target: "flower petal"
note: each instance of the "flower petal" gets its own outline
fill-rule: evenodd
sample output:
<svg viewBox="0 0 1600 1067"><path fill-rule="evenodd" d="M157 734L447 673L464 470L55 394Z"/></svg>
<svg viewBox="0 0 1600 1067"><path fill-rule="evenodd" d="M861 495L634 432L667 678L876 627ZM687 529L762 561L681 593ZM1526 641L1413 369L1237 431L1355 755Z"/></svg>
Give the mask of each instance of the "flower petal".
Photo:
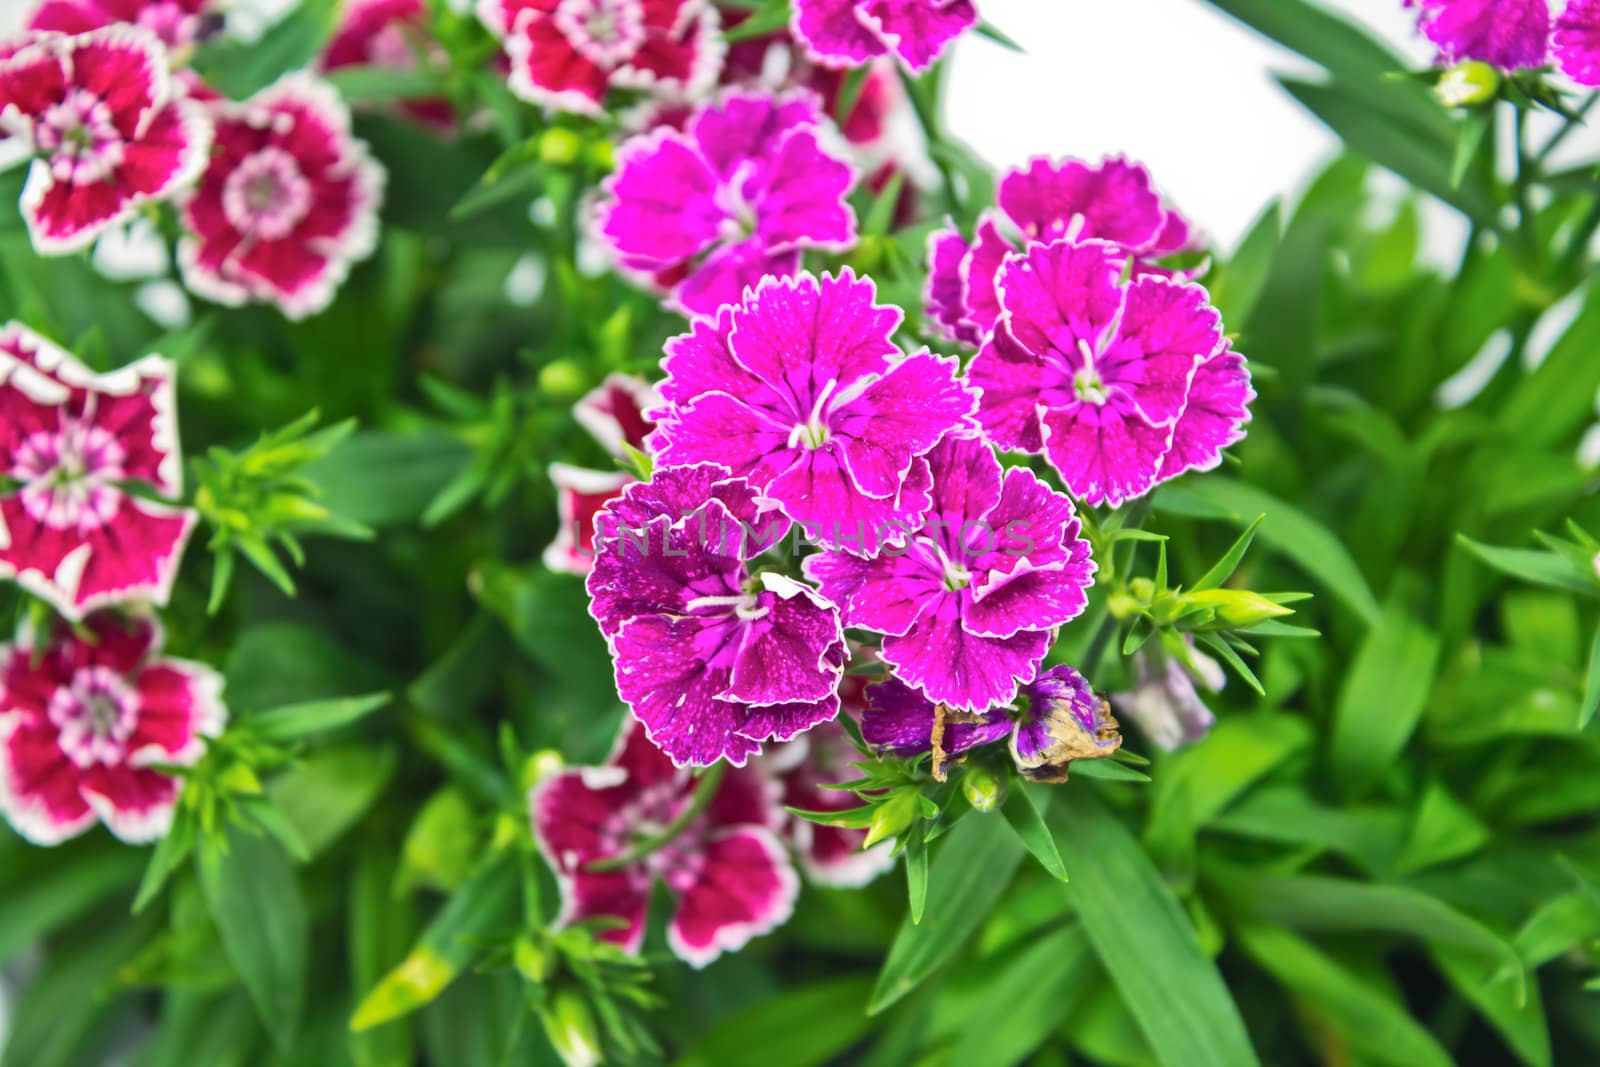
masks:
<svg viewBox="0 0 1600 1067"><path fill-rule="evenodd" d="M704 867L694 885L683 894L668 930L668 943L675 955L701 969L725 952L737 951L754 937L766 934L786 922L792 912L799 888L798 878L781 843L771 831L756 826L724 830L707 841Z"/></svg>

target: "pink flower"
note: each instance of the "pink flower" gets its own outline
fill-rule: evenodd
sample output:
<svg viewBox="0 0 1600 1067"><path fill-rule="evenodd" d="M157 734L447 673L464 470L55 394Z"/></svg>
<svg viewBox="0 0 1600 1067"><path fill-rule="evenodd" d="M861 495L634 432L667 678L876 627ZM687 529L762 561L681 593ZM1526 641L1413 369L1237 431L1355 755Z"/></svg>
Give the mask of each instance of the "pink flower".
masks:
<svg viewBox="0 0 1600 1067"><path fill-rule="evenodd" d="M217 104L216 150L197 187L182 198L182 217L187 231L177 250L186 284L199 295L231 307L253 302L273 302L290 318L300 319L325 309L353 263L367 257L375 250L385 173L362 142L351 136L349 111L331 86L305 73L291 73L243 103Z"/></svg>
<svg viewBox="0 0 1600 1067"><path fill-rule="evenodd" d="M978 14L971 0L794 0L792 28L812 59L831 67L859 66L879 56L893 53L906 68L919 73L933 64L955 38L978 23Z"/></svg>
<svg viewBox="0 0 1600 1067"><path fill-rule="evenodd" d="M142 598L165 604L186 542L197 519L196 512L142 499L127 492L129 482L142 482L169 499L181 493L181 462L175 423L172 363L153 355L111 374L96 375L64 351L14 322L0 330L0 475L18 486L0 497L0 577L10 577L72 620L102 606Z"/></svg>
<svg viewBox="0 0 1600 1067"><path fill-rule="evenodd" d="M791 916L799 881L775 831L780 819L772 782L757 768L729 771L706 809L665 846L611 872L586 870L591 863L619 858L675 820L689 803L697 784L689 771L677 769L630 720L625 722L614 752L603 767L571 769L555 775L535 788L531 801L534 833L558 880L562 896L561 926L597 918L619 919L625 924L600 935L634 953L641 949L652 886L661 881L675 902L666 939L675 955L698 968L783 924Z"/></svg>
<svg viewBox="0 0 1600 1067"><path fill-rule="evenodd" d="M1466 60L1478 60L1506 70L1516 70L1541 66L1547 59L1551 22L1549 0L1406 0L1406 7L1419 7L1418 29L1438 47L1440 63L1454 63Z"/></svg>
<svg viewBox="0 0 1600 1067"><path fill-rule="evenodd" d="M174 90L163 46L151 33L121 24L74 37L44 36L0 62L0 130L20 139L35 156L20 202L35 248L43 254L65 254L85 247L106 229L131 217L142 205L168 197L200 175L212 137L212 124L201 107Z"/></svg>
<svg viewBox="0 0 1600 1067"><path fill-rule="evenodd" d="M980 218L973 240L967 241L952 223L930 235L928 256L930 267L924 302L929 316L942 336L967 344L980 345L994 326L1000 312L997 284L1005 259L1029 241L1102 239L1119 245L1133 261L1136 273L1167 274L1154 261L1187 249L1191 241L1190 228L1181 215L1163 202L1144 166L1115 156L1094 165L1071 159L1056 162L1040 157L1002 177L998 192L999 212L987 212Z"/></svg>
<svg viewBox="0 0 1600 1067"><path fill-rule="evenodd" d="M1569 0L1565 9L1556 22L1552 40L1553 50L1562 72L1581 85L1600 86L1600 0Z"/></svg>
<svg viewBox="0 0 1600 1067"><path fill-rule="evenodd" d="M876 305L874 284L846 269L841 275L764 281L740 306L722 309L715 322L697 321L690 333L668 341L661 394L669 404L651 441L664 465L721 464L776 504L810 536L830 546L850 545L867 556L915 531L929 507L931 481L925 456L946 434L969 427L975 398L957 377L955 362L924 352L904 356L891 339L902 317L897 308Z"/></svg>
<svg viewBox="0 0 1600 1067"><path fill-rule="evenodd" d="M556 540L545 549L543 560L551 570L584 576L592 569L595 555L595 518L602 508L637 479L623 470L599 471L553 462L547 469L557 490L560 527ZM573 416L613 456L622 460L626 455L625 445L644 451L646 438L656 425L644 413L657 406L660 400L652 386L638 378L614 373L576 403Z"/></svg>
<svg viewBox="0 0 1600 1067"><path fill-rule="evenodd" d="M1072 493L1089 504L1117 505L1188 469L1208 469L1220 462L1221 450L1242 437L1252 393L1243 359L1231 350L1203 287L1147 274L1124 280L1125 251L1111 242L1058 240L1007 258L999 282L1000 322L970 367L971 383L983 390L978 417L990 439L1003 448L1045 454Z"/></svg>
<svg viewBox="0 0 1600 1067"><path fill-rule="evenodd" d="M842 727L830 722L814 729L806 735L777 748L766 762L781 784L783 807L815 812L840 812L859 806L862 801L851 791L825 788L860 778L859 773L849 765L860 758ZM866 885L894 865L893 841L883 841L864 851L867 830L832 826L789 815L784 825L784 834L808 879L819 885L852 888Z"/></svg>
<svg viewBox="0 0 1600 1067"><path fill-rule="evenodd" d="M606 181L597 220L599 232L623 268L671 293L671 303L689 315L714 316L723 305L736 304L766 276L789 277L798 272L803 249L846 251L857 241L856 216L845 200L856 181L851 165L822 146L824 120L815 97L808 93L779 96L756 92L734 92L695 113L684 132L664 127L627 141L619 151L617 171Z"/></svg>
<svg viewBox="0 0 1600 1067"><path fill-rule="evenodd" d="M221 4L216 0L41 0L28 19L27 29L75 35L117 24L129 24L140 27L156 35L166 47L177 50L194 44L222 25Z"/></svg>
<svg viewBox="0 0 1600 1067"><path fill-rule="evenodd" d="M478 16L502 42L511 62L510 88L518 97L555 109L600 117L609 88L644 90L663 96L692 97L701 95L716 82L724 51L716 8L706 0L479 0Z"/></svg>
<svg viewBox="0 0 1600 1067"><path fill-rule="evenodd" d="M86 620L87 638L60 624L41 645L25 628L14 644L0 646L0 811L18 833L38 845L53 845L80 834L98 819L117 837L129 843L145 843L166 834L182 781L153 768L154 764L190 766L204 753L205 738L218 734L227 716L220 699L222 679L206 665L158 657L163 634L152 618L125 620L104 612Z"/></svg>
<svg viewBox="0 0 1600 1067"><path fill-rule="evenodd" d="M354 0L343 7L339 25L323 50L320 69L325 72L356 66L364 66L401 71L417 71L420 59L426 61L442 57L441 49L429 34L427 7L423 0ZM417 120L446 133L454 128L455 113L450 101L443 97L426 97L401 101L401 110Z"/></svg>

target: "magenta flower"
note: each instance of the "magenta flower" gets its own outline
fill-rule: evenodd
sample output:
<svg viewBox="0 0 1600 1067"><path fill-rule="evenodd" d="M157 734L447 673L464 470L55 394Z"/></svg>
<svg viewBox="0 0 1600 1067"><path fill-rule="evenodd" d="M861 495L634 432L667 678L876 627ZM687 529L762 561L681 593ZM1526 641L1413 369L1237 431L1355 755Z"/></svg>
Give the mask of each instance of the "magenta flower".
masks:
<svg viewBox="0 0 1600 1067"><path fill-rule="evenodd" d="M749 561L787 533L788 521L762 509L751 486L718 466L658 469L652 482L632 484L599 515L599 550L587 582L593 614L611 645L618 691L657 745L678 765L710 765L723 758L740 767L768 740L787 740L837 715L845 649L837 609L809 588L777 573L755 571Z"/></svg>
<svg viewBox="0 0 1600 1067"><path fill-rule="evenodd" d="M981 711L1015 699L1018 683L1034 677L1057 628L1082 612L1095 568L1069 498L1051 490L1029 471L1018 468L1004 473L990 448L974 436L947 437L926 457L932 472L932 509L907 547L869 559L839 551L807 558L804 571L841 610L846 625L883 634L881 656L896 677L932 701L965 711Z"/></svg>
<svg viewBox="0 0 1600 1067"><path fill-rule="evenodd" d="M1406 7L1419 7L1418 29L1438 47L1440 63L1455 63L1466 60L1478 60L1506 70L1516 70L1541 66L1547 59L1551 21L1548 0L1406 0Z"/></svg>
<svg viewBox="0 0 1600 1067"><path fill-rule="evenodd" d="M158 657L163 635L153 618L126 620L102 612L86 620L87 640L62 623L41 645L25 628L14 644L0 646L0 812L19 834L38 845L53 845L80 834L98 819L126 843L144 843L166 834L182 781L153 768L157 764L190 766L204 753L205 738L218 734L227 716L220 699L222 678L205 665Z"/></svg>
<svg viewBox="0 0 1600 1067"><path fill-rule="evenodd" d="M1206 469L1220 462L1221 449L1241 437L1252 393L1242 358L1231 352L1203 287L1149 275L1123 280L1125 252L1110 242L1059 240L1008 259L999 283L1003 318L970 367L970 380L983 391L978 417L990 439L1003 448L1045 454L1073 494L1090 504L1119 504L1188 469Z"/></svg>
<svg viewBox="0 0 1600 1067"><path fill-rule="evenodd" d="M959 757L978 747L1007 740L1012 761L1023 776L1034 781L1065 782L1071 762L1112 756L1122 744L1117 725L1106 703L1071 666L1054 666L1020 688L1013 700L968 714L946 714L940 745L941 759ZM939 712L934 703L899 682L891 680L868 689L869 708L862 724L864 739L877 751L904 757L916 756L931 751Z"/></svg>
<svg viewBox="0 0 1600 1067"><path fill-rule="evenodd" d="M153 355L111 374L95 375L63 350L14 322L0 330L0 477L15 484L0 495L0 578L10 578L72 620L102 606L143 598L164 605L197 515L192 511L142 499L127 492L128 483L142 482L169 499L181 493L181 462L175 425L172 363Z"/></svg>
<svg viewBox="0 0 1600 1067"><path fill-rule="evenodd" d="M543 561L552 570L583 576L592 569L595 552L595 518L599 511L636 479L624 470L599 471L553 462L547 468L558 495L559 530L556 540L546 548ZM644 451L645 440L655 425L644 413L660 403L654 388L641 379L615 373L579 400L574 409L574 418L613 456L620 460L626 456L625 445Z"/></svg>
<svg viewBox="0 0 1600 1067"><path fill-rule="evenodd" d="M1184 218L1162 200L1144 166L1115 156L1093 166L1071 158L1057 162L1040 157L1002 177L998 193L999 213L985 212L970 242L951 224L930 234L928 256L930 268L924 301L928 316L943 336L973 346L981 345L1000 317L999 276L1007 258L1030 241L1101 239L1119 245L1131 259L1136 273L1168 274L1155 261L1190 248L1190 227Z"/></svg>
<svg viewBox="0 0 1600 1067"><path fill-rule="evenodd" d="M905 68L918 73L935 63L954 39L978 23L978 14L971 0L795 0L791 25L794 35L804 46L810 59L832 68L860 66L879 56L894 54Z"/></svg>
<svg viewBox="0 0 1600 1067"><path fill-rule="evenodd" d="M1570 0L1556 22L1552 42L1553 51L1562 72L1576 82L1586 86L1600 86L1600 0Z"/></svg>
<svg viewBox="0 0 1600 1067"><path fill-rule="evenodd" d="M422 0L354 0L342 6L339 24L323 51L319 68L325 72L356 66L364 66L401 71L416 71L420 61L429 61L442 56L442 50L429 34L427 4ZM400 109L417 120L443 132L454 128L454 108L444 96L402 100Z"/></svg>
<svg viewBox="0 0 1600 1067"><path fill-rule="evenodd" d="M667 466L710 462L727 466L820 542L873 554L917 528L929 506L930 477L924 456L948 433L969 426L975 399L957 378L955 363L924 351L905 357L891 341L901 317L898 309L875 305L875 285L846 269L840 276L764 282L738 307L723 309L715 322L697 321L690 332L667 343L662 394L669 405L651 442Z"/></svg>
<svg viewBox="0 0 1600 1067"><path fill-rule="evenodd" d="M628 140L619 150L617 171L605 181L597 220L599 233L624 269L671 294L671 304L688 315L715 316L719 307L737 303L766 276L790 277L798 271L803 249L846 251L857 241L856 218L846 199L856 181L851 165L821 146L823 119L816 98L809 93L784 96L738 91L695 113L684 132L666 126Z"/></svg>
<svg viewBox="0 0 1600 1067"><path fill-rule="evenodd" d="M186 231L177 251L187 286L202 297L233 307L253 302L273 302L291 319L303 318L325 309L353 263L369 256L375 248L385 173L362 142L351 136L349 111L330 85L304 72L288 74L244 103L217 105L216 150L197 187L182 199L182 216Z"/></svg>
<svg viewBox="0 0 1600 1067"><path fill-rule="evenodd" d="M781 786L783 807L814 812L841 812L858 806L862 802L851 791L825 788L860 778L860 773L849 765L860 758L842 727L830 722L781 747L769 757L769 765ZM827 825L790 815L784 823L784 834L808 879L819 885L848 888L864 886L893 866L893 841L884 841L864 850L867 830Z"/></svg>
<svg viewBox="0 0 1600 1067"><path fill-rule="evenodd" d="M0 131L16 137L36 155L19 202L36 251L61 255L84 248L108 228L129 219L142 205L164 199L195 179L204 167L212 136L212 124L201 107L174 90L162 44L147 31L119 25L74 37L45 36L0 61Z"/></svg>
<svg viewBox="0 0 1600 1067"><path fill-rule="evenodd" d="M725 52L716 8L706 0L479 0L477 8L481 21L502 41L511 63L510 87L518 97L554 109L601 117L609 88L643 90L671 97L695 97L707 92L717 79Z"/></svg>
<svg viewBox="0 0 1600 1067"><path fill-rule="evenodd" d="M222 25L221 4L216 0L41 0L26 23L28 29L76 35L118 24L130 24L150 31L169 49L180 49L194 44Z"/></svg>
<svg viewBox="0 0 1600 1067"><path fill-rule="evenodd" d="M698 969L783 924L790 916L800 886L789 857L774 831L780 819L772 782L756 768L729 771L706 809L667 845L613 871L589 871L587 865L621 857L679 817L697 786L689 771L677 769L632 722L625 722L615 750L603 767L564 770L537 786L530 800L535 836L559 882L563 904L558 923L564 925L600 918L620 919L624 925L604 931L600 936L636 954L642 945L652 886L661 881L673 898L675 908L666 937L673 953Z"/></svg>

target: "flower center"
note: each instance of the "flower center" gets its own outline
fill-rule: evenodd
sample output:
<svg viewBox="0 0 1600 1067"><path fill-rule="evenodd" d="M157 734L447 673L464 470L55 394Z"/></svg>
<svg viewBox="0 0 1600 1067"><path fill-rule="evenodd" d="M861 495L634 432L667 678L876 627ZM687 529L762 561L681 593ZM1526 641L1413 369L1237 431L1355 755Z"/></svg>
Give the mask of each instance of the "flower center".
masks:
<svg viewBox="0 0 1600 1067"><path fill-rule="evenodd" d="M613 813L600 828L599 836L603 855L620 855L653 839L668 827L690 797L680 780L675 778L655 784L644 791L636 800ZM641 858L625 872L636 888L647 889L652 879L659 878L674 892L683 893L697 881L704 864L700 830L704 823L703 815L669 843Z"/></svg>
<svg viewBox="0 0 1600 1067"><path fill-rule="evenodd" d="M76 87L44 112L35 128L35 140L40 151L49 156L50 171L57 181L73 184L92 184L104 180L123 161L124 143L109 107L95 93Z"/></svg>
<svg viewBox="0 0 1600 1067"><path fill-rule="evenodd" d="M10 474L23 484L18 496L26 512L37 521L53 529L93 530L109 523L116 513L119 491L114 484L124 478L125 449L106 431L80 422L67 423L56 432L37 431L23 440L17 449Z"/></svg>
<svg viewBox="0 0 1600 1067"><path fill-rule="evenodd" d="M61 752L78 767L119 764L126 756L128 744L138 722L138 704L134 690L114 671L104 665L79 669L68 684L55 692L48 707L49 720L57 727Z"/></svg>
<svg viewBox="0 0 1600 1067"><path fill-rule="evenodd" d="M837 379L829 381L819 394L807 418L792 428L788 443L789 448L801 447L808 451L819 449L831 439L831 430L828 424L828 406L837 386Z"/></svg>
<svg viewBox="0 0 1600 1067"><path fill-rule="evenodd" d="M1095 366L1095 358L1094 353L1088 341L1079 338L1077 347L1085 365L1073 375L1073 386L1075 395L1081 401L1098 406L1106 404L1108 398L1108 391Z"/></svg>
<svg viewBox="0 0 1600 1067"><path fill-rule="evenodd" d="M283 239L306 217L312 205L312 188L293 156L280 149L270 146L243 160L228 178L223 189L223 209L230 223L242 233L270 241Z"/></svg>
<svg viewBox="0 0 1600 1067"><path fill-rule="evenodd" d="M562 0L553 15L556 27L576 51L595 64L607 69L623 64L631 58L644 41L644 23L642 10L637 0Z"/></svg>

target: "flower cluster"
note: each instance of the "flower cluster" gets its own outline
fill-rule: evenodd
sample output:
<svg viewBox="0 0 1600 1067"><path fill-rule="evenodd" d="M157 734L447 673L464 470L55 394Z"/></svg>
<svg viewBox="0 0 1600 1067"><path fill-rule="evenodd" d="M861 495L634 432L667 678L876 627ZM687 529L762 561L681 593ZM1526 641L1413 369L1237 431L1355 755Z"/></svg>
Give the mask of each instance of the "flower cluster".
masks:
<svg viewBox="0 0 1600 1067"><path fill-rule="evenodd" d="M1553 22L1549 0L1406 0L1406 6L1418 8L1418 29L1437 46L1439 62L1451 64L1473 60L1511 71L1541 67L1553 59L1563 73L1581 85L1600 86L1600 3L1595 0L1569 0Z"/></svg>

